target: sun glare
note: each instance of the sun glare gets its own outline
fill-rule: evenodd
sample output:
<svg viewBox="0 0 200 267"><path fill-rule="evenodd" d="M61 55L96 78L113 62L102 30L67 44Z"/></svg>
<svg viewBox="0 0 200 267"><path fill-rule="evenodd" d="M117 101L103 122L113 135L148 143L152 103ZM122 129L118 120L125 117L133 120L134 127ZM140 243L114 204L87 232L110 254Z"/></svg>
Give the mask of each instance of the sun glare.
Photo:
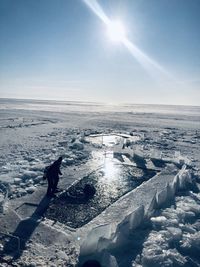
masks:
<svg viewBox="0 0 200 267"><path fill-rule="evenodd" d="M118 42L123 42L123 41L125 38L125 29L123 24L119 21L110 21L107 25L107 31L108 37L109 37L111 41Z"/></svg>
<svg viewBox="0 0 200 267"><path fill-rule="evenodd" d="M174 81L175 80L170 73L169 73L159 64L140 49L132 42L128 39L126 29L123 24L120 20L112 20L107 16L97 0L83 0L86 4L102 21L105 25L107 29L107 34L108 38L114 42L122 43L129 51L132 56L145 68L147 72L157 80L159 76L160 77L166 79L166 78Z"/></svg>

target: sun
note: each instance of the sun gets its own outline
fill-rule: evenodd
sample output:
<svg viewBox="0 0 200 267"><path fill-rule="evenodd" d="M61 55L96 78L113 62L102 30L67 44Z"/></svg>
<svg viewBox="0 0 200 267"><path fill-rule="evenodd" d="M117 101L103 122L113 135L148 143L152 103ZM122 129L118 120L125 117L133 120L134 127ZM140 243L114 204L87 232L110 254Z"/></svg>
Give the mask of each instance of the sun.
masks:
<svg viewBox="0 0 200 267"><path fill-rule="evenodd" d="M107 25L107 34L110 40L114 42L123 42L124 39L126 34L124 24L123 26L122 22L118 21L110 21Z"/></svg>

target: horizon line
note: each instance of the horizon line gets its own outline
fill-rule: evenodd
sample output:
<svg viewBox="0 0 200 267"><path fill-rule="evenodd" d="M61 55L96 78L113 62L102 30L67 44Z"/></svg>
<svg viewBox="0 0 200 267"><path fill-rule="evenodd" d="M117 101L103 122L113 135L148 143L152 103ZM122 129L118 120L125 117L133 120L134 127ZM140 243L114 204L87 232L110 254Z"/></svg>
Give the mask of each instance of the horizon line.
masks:
<svg viewBox="0 0 200 267"><path fill-rule="evenodd" d="M5 100L17 100L41 101L58 102L65 102L78 103L82 103L103 105L118 106L135 105L137 106L142 105L162 106L181 106L196 107L200 107L200 105L181 104L173 104L155 103L143 103L125 102L111 102L95 101L91 101L73 100L69 100L53 99L35 98L24 98L4 97L0 97L0 99Z"/></svg>

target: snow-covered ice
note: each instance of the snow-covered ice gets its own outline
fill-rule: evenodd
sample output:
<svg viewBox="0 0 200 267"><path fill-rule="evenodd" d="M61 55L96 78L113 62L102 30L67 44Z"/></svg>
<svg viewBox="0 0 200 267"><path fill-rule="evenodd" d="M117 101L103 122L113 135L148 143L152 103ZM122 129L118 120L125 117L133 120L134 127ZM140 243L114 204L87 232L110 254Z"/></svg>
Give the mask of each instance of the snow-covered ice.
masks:
<svg viewBox="0 0 200 267"><path fill-rule="evenodd" d="M199 184L200 180L200 157L199 152L200 138L200 107L140 106L131 105L115 107L100 105L96 106L82 103L74 104L48 102L18 101L1 100L0 113L0 182L4 189L0 188L0 234L5 233L0 240L0 253L4 250L5 240L11 235L22 235L21 229L30 234L25 243L25 247L21 248L20 257L14 261L17 266L76 266L80 260L79 267L85 260L94 259L99 261L103 267L160 266L198 266L200 262L199 256L200 238L199 234L200 228L199 216L200 208ZM46 182L42 179L44 167L51 163L60 156L64 156L62 167L63 177L59 182L61 189L66 189L89 173L99 170L99 177L105 178L107 173L113 183L117 166L109 163L111 158L126 168L130 170L130 175L136 179L145 168L150 169L156 174L153 178L143 179L139 186L116 200L97 216L81 227L76 229L71 228L59 222L48 220L38 215L45 204L43 198L46 191ZM12 259L11 255L5 255L0 258L4 267Z"/></svg>

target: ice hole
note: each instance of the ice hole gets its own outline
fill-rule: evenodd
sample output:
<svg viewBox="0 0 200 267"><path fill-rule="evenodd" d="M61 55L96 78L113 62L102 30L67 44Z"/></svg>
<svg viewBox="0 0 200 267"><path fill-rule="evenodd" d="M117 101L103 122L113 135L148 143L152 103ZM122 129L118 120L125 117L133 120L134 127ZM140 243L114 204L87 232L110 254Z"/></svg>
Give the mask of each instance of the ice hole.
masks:
<svg viewBox="0 0 200 267"><path fill-rule="evenodd" d="M60 194L57 198L52 201L46 213L46 218L63 223L72 228L79 228L86 224L101 213L124 195L136 188L144 182L155 176L160 169L158 168L152 169L148 168L148 163L142 150L136 149L135 142L141 138L138 134L138 135L114 134L106 134L90 135L85 137L85 141L86 141L92 144L97 144L100 146L94 146L90 158L87 163L88 174L75 183L65 191ZM84 195L84 189L88 184L95 188L95 194L92 194L89 198Z"/></svg>
<svg viewBox="0 0 200 267"><path fill-rule="evenodd" d="M53 200L46 213L47 218L63 223L73 228L81 227L90 221L118 199L155 175L156 171L146 169L142 169L135 166L125 165L121 162L117 161L113 156L107 157L101 167L84 177L58 196L55 200ZM90 198L86 198L83 192L84 187L88 184L92 185L96 190L95 194Z"/></svg>
<svg viewBox="0 0 200 267"><path fill-rule="evenodd" d="M133 142L135 142L140 139L140 136L138 135L133 136L125 134L99 134L95 135L91 135L85 138L85 140L93 144L100 145L108 147L110 147L121 143L128 146L129 145Z"/></svg>

